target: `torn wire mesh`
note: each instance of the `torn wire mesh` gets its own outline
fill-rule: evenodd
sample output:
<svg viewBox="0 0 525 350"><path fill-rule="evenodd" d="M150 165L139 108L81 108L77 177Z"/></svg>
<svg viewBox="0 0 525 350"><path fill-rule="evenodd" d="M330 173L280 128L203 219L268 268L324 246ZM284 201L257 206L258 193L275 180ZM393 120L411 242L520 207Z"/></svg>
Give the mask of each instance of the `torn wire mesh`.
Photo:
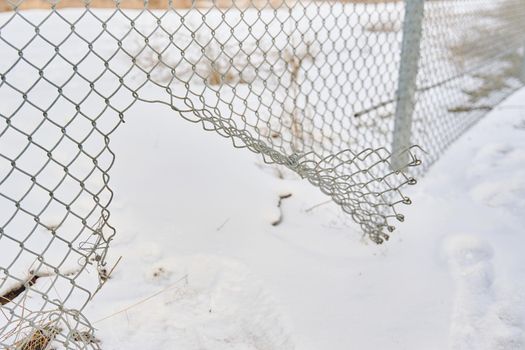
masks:
<svg viewBox="0 0 525 350"><path fill-rule="evenodd" d="M525 15L522 1L430 1L426 2L412 142L421 145L429 155L422 154L418 147L409 149L409 161L401 171L391 169L391 147L405 6L400 2L373 3L293 1L174 2L110 1L105 0L44 2L40 0L2 1L0 7L0 99L0 252L0 346L9 349L97 349L101 346L83 312L88 302L108 278L107 249L115 231L109 223L112 194L109 173L115 158L109 142L127 114L138 103L159 103L172 111L174 118L183 118L231 140L235 147L246 148L261 155L266 162L285 166L321 189L346 211L375 243L383 242L403 215L399 208L411 202L401 191L416 181L410 176L423 170L410 170L425 159L425 168L439 157L445 147L498 101L520 85L516 77Z"/></svg>

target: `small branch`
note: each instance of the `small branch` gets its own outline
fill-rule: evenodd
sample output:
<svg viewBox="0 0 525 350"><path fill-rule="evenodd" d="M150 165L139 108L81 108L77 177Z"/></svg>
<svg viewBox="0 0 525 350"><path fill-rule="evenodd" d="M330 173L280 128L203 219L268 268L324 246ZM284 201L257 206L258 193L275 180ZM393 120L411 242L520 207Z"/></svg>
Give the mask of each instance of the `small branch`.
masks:
<svg viewBox="0 0 525 350"><path fill-rule="evenodd" d="M319 203L311 207L306 209L305 212L309 212L316 208L327 204L332 202L334 200L330 199L329 200Z"/></svg>
<svg viewBox="0 0 525 350"><path fill-rule="evenodd" d="M107 269L104 267L102 267L98 269L99 277L101 282L98 287L94 292L91 297L90 300L92 300L102 287L110 278L117 266L120 262L122 258L122 256L120 256L108 273Z"/></svg>
<svg viewBox="0 0 525 350"><path fill-rule="evenodd" d="M291 197L292 195L292 193L285 193L287 194L283 194L279 195L279 200L277 206L279 210L279 215L278 219L273 222L272 223L273 226L275 226L279 225L282 221L283 218L282 211L281 207L283 199L286 199Z"/></svg>
<svg viewBox="0 0 525 350"><path fill-rule="evenodd" d="M186 274L172 284L143 299L118 311L115 312L98 320L93 322L93 324L95 324L105 320L122 313L126 313L127 311L140 305L173 288L177 286L178 286L179 282L186 280L187 282L188 274Z"/></svg>
<svg viewBox="0 0 525 350"><path fill-rule="evenodd" d="M5 305L8 303L12 301L25 291L27 288L33 286L36 282L41 276L37 275L33 275L27 279L24 283L20 284L12 289L8 291L4 294L0 296L0 305Z"/></svg>
<svg viewBox="0 0 525 350"><path fill-rule="evenodd" d="M494 107L481 105L482 106L458 106L450 108L447 110L451 113L463 113L470 112L478 110L484 110L489 111L493 109L493 108Z"/></svg>
<svg viewBox="0 0 525 350"><path fill-rule="evenodd" d="M229 222L230 218L227 218L223 223L216 228L216 231L219 231Z"/></svg>

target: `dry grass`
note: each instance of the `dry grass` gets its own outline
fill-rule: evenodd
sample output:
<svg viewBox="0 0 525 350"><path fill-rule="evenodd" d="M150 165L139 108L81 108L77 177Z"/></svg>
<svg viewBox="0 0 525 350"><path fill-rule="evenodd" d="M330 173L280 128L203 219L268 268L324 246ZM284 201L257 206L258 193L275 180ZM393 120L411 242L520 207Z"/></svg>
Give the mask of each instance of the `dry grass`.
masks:
<svg viewBox="0 0 525 350"><path fill-rule="evenodd" d="M13 8L22 9L40 9L61 8L76 8L88 6L92 8L115 8L117 3L113 0L61 0L57 1L39 0L0 0L0 12L13 10ZM171 7L177 9L185 9L193 7L202 8L211 7L214 3L208 0L173 0ZM239 7L249 7L251 1L247 0L234 1L228 0L215 0L215 6L222 8L226 8L230 7L234 4ZM119 7L129 9L140 9L144 8L144 0L121 0ZM153 9L170 9L169 0L149 0L148 4L148 8ZM254 5L266 6L267 2L263 0L254 0ZM278 0L271 0L270 3L276 6L283 2Z"/></svg>
<svg viewBox="0 0 525 350"><path fill-rule="evenodd" d="M290 82L289 93L292 100L292 110L290 114L291 124L292 145L292 149L296 152L302 149L304 145L304 132L302 122L304 112L298 106L297 100L300 93L300 73L305 70L304 63L308 61L315 61L315 54L310 41L303 44L305 48L301 53L293 50L288 47L285 51L282 58L286 63L286 67L290 76Z"/></svg>
<svg viewBox="0 0 525 350"><path fill-rule="evenodd" d="M496 10L486 11L479 11L478 15L482 18L492 19L492 23L496 23L497 27L486 28L483 21L473 25L470 31L465 32L459 41L448 47L451 62L461 71L467 70L472 66L483 64L484 70L477 70L469 75L480 83L475 87L461 90L469 98L466 104L449 108L449 112L456 113L463 113L478 110L489 110L490 107L480 104L494 94L508 88L510 79L518 78L521 71L522 57L518 52L513 51L495 58L499 51L505 49L501 44L497 46L493 43L503 43L510 47L519 46L512 37L507 37L508 28L518 28L522 25L519 16L513 15L521 10L515 7L514 2L509 1L501 4ZM490 67L488 63L497 61L498 66ZM498 48L496 53L494 47Z"/></svg>
<svg viewBox="0 0 525 350"><path fill-rule="evenodd" d="M93 8L115 8L116 5L115 0L0 0L0 12L10 11L14 8L23 9L49 9L53 7L58 8L74 8L83 7L87 4ZM277 8L283 6L291 6L299 0L192 0L172 0L172 8L179 9L185 9L193 7L202 8L208 8L214 6L221 8L229 8L234 5L241 8L254 7L258 8L267 7ZM319 2L366 3L383 3L398 2L399 0L333 0L315 1L311 2ZM144 0L120 0L120 8L139 9L144 8ZM169 0L148 0L148 8L153 9L165 9L169 8Z"/></svg>
<svg viewBox="0 0 525 350"><path fill-rule="evenodd" d="M381 21L377 23L371 23L364 28L369 32L374 33L392 33L399 32L401 29L402 24L398 21L391 20L389 21Z"/></svg>
<svg viewBox="0 0 525 350"><path fill-rule="evenodd" d="M48 324L40 328L36 329L32 332L25 338L15 343L13 350L48 350L50 343L54 340L61 330L57 327L52 324Z"/></svg>
<svg viewBox="0 0 525 350"><path fill-rule="evenodd" d="M236 67L236 61L248 61L247 55L242 52L235 53L235 61L228 58L239 49L234 46L226 45L222 47L218 41L209 41L205 34L197 32L194 39L189 40L189 36L180 35L174 39L170 45L174 52L166 51L164 47L165 36L161 33L157 34L150 38L148 46L143 50L141 38L137 40L137 52L141 52L136 59L136 63L142 70L150 72L152 81L165 85L170 84L174 79L185 83L194 80L204 81L209 86L219 87L224 84L229 85L244 84L252 81L254 77L250 77L244 72ZM186 50L187 54L183 60L180 53L172 43L178 40L194 43L191 49Z"/></svg>

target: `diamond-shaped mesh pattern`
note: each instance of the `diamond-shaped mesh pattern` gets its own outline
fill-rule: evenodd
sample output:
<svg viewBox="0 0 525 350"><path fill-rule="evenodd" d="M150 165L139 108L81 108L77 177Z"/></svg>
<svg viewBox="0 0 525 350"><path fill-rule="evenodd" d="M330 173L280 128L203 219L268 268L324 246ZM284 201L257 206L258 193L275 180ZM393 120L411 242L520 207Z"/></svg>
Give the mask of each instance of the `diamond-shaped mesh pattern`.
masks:
<svg viewBox="0 0 525 350"><path fill-rule="evenodd" d="M380 243L387 239L395 221L404 220L397 207L411 202L400 191L405 185L414 184L410 169L392 170L391 155L402 45L405 10L403 2L331 2L262 0L161 2L95 0L89 1L1 0L0 12L0 69L0 346L10 349L97 349L101 347L82 311L110 273L105 258L114 230L109 223L111 194L109 172L115 157L110 148L110 138L136 103L160 103L171 113L231 140L234 146L261 154L266 162L285 166L324 191L350 215L373 241ZM426 1L425 8L411 141L424 147L425 170L457 136L521 83L518 78L523 61L520 49L524 42L525 4L520 0L460 0L456 1ZM419 165L418 149L412 148L407 166Z"/></svg>
<svg viewBox="0 0 525 350"><path fill-rule="evenodd" d="M525 43L525 3L519 0L487 1L480 0L464 1L426 1L417 87L417 101L414 115L412 141L427 151L424 161L424 166L419 168L419 172L426 170L442 153L447 146L509 94L523 85L522 76L525 65L523 57L523 47Z"/></svg>

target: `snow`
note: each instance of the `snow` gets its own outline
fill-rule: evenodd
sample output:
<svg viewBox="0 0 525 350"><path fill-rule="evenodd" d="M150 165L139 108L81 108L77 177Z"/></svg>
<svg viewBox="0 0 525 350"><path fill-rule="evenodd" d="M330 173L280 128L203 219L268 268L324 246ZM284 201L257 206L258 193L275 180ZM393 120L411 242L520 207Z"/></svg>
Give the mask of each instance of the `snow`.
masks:
<svg viewBox="0 0 525 350"><path fill-rule="evenodd" d="M119 231L112 249L112 256L124 256L111 279L88 309L92 320L102 318L137 302L173 283L177 286L129 310L94 324L106 349L161 348L177 343L185 349L420 349L520 349L524 347L525 280L521 248L524 242L523 225L525 136L522 125L525 119L524 89L499 106L450 148L410 194L415 203L406 210L407 221L386 245L376 246L361 239L357 227L332 203L308 209L326 199L307 183L287 175L284 180L250 153L232 149L230 144L176 118L163 108L143 105L134 110L112 142L118 156L113 173L115 196L112 218ZM291 197L282 201L283 222L275 227L270 224L279 215L276 206L279 194L292 193ZM143 123L147 112L149 123Z"/></svg>
<svg viewBox="0 0 525 350"><path fill-rule="evenodd" d="M521 90L494 110L452 146L408 194L415 203L404 210L406 219L387 244L376 246L362 237L358 227L333 203L318 205L328 199L316 189L285 170L263 164L257 155L233 148L230 142L187 122L162 104L134 104L126 113L125 122L111 137L111 148L117 157L109 183L114 192L110 221L118 230L110 251L110 263L121 258L108 282L86 309L86 314L97 329L96 336L104 349L254 350L259 349L343 350L354 349L455 349L462 350L523 349L525 345L525 271L521 249L525 241L525 90ZM14 157L20 152L21 136L9 132L0 138L2 153ZM38 121L36 108L25 106L19 114L28 115L26 119L14 118L17 127L30 132ZM8 116L20 103L19 93L4 88L0 111ZM1 239L0 267L11 261L18 252L16 243ZM7 77L30 87L34 68L20 66ZM58 101L49 117L60 124L66 124L73 113ZM33 88L31 98L44 109L51 103L46 97L50 87L44 84ZM60 137L44 126L34 139L50 148ZM16 199L32 184L10 178L8 195ZM36 171L42 155L35 148L18 165ZM74 144L63 143L53 154L61 163L68 163ZM68 85L70 96L82 99L86 82L76 81ZM41 248L48 232L37 231L27 245L36 251ZM91 160L81 158L70 167L70 172L87 173ZM47 193L37 193L26 201L28 207L38 208ZM98 114L101 100L85 102L86 113ZM42 213L44 222L51 225L58 215L53 208ZM78 140L85 138L83 125L74 125L71 136ZM15 272L26 270L33 256L22 256ZM41 181L55 181L61 170L51 168ZM85 144L88 152L96 153L100 135ZM73 61L82 57L82 45L65 55ZM56 194L66 200L74 195L65 184ZM75 211L90 210L90 200L76 202ZM97 61L82 71L95 75L102 62ZM33 56L45 62L48 58L32 43ZM11 34L25 44L25 30ZM0 68L8 67L16 57L5 57ZM11 214L10 203L1 202L3 213ZM101 53L115 43L101 41ZM60 65L48 70L61 78ZM64 32L49 30L60 41ZM279 196L291 194L277 208ZM20 232L30 232L21 219ZM282 222L276 226L271 225L281 216ZM89 33L89 23L80 27ZM114 125L108 116L106 128Z"/></svg>
<svg viewBox="0 0 525 350"><path fill-rule="evenodd" d="M95 321L100 331L97 335L104 341L104 349L119 349L123 347L142 349L163 349L175 346L186 349L293 349L290 334L282 320L282 316L276 312L275 303L265 290L261 282L249 272L247 268L235 260L209 255L197 255L182 257L169 257L150 263L151 256L142 257L143 268L118 275L129 280L143 279L146 286L152 286L160 289L164 293L156 295L157 299L143 306L127 310L124 319L121 315ZM113 300L107 310L120 306L124 307L140 288L135 287L134 295L122 295L122 291L114 288L122 287L117 284L108 288L118 296L119 302ZM112 327L118 321L122 327ZM148 293L145 287L142 293Z"/></svg>

